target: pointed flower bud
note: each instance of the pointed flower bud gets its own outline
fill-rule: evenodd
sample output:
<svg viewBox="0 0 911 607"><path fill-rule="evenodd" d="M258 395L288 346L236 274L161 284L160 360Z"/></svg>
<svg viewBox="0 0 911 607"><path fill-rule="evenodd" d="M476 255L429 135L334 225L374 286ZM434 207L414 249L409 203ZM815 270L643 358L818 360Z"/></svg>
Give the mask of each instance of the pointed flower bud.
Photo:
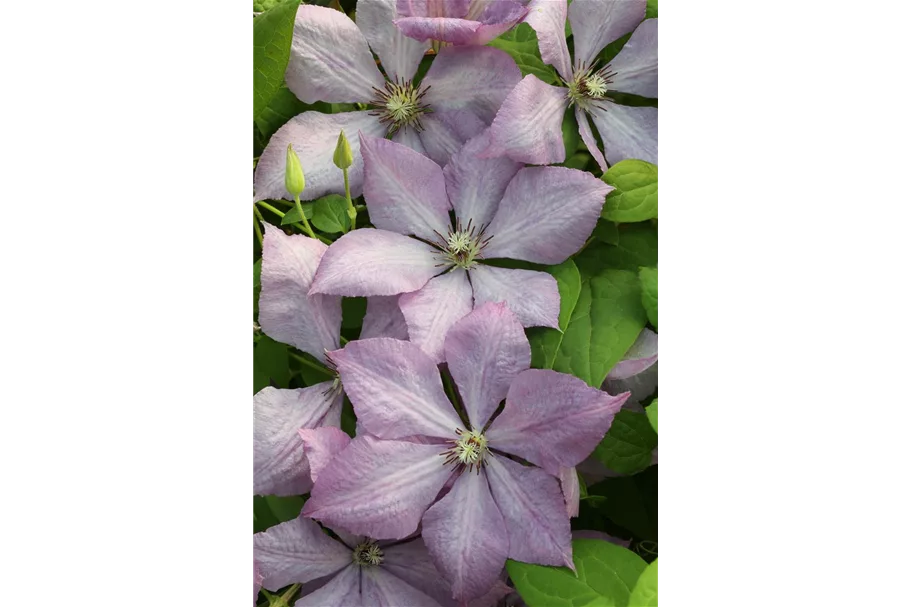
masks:
<svg viewBox="0 0 911 607"><path fill-rule="evenodd" d="M293 196L299 196L305 187L305 180L299 157L294 150L290 143L287 149L286 157L285 180L285 186L289 194Z"/></svg>
<svg viewBox="0 0 911 607"><path fill-rule="evenodd" d="M334 153L333 160L335 165L342 170L349 168L353 163L353 157L349 143L343 131L341 131L338 139L337 146Z"/></svg>

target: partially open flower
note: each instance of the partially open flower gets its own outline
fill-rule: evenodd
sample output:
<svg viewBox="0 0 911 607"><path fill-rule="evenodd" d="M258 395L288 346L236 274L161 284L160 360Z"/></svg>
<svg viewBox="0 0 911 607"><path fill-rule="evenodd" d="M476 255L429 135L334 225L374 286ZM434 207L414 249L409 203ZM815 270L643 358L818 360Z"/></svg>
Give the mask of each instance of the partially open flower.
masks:
<svg viewBox="0 0 911 607"><path fill-rule="evenodd" d="M523 19L529 10L525 7L529 0L397 0L398 19L394 22L404 34L419 41L433 40L458 45L484 45L509 30Z"/></svg>

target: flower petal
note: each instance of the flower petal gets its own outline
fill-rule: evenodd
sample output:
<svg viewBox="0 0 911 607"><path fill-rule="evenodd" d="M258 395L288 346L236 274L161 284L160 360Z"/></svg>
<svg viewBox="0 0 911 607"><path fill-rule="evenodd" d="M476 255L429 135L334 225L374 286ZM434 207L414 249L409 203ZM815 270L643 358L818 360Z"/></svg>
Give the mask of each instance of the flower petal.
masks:
<svg viewBox="0 0 911 607"><path fill-rule="evenodd" d="M426 150L422 141L420 133L414 128L407 127L399 129L392 137L391 140L395 142L408 147L416 152L425 156L430 157Z"/></svg>
<svg viewBox="0 0 911 607"><path fill-rule="evenodd" d="M617 73L612 79L609 89L639 95L645 97L658 98L658 26L657 19L649 19L642 22L620 52L611 62L611 70Z"/></svg>
<svg viewBox="0 0 911 607"><path fill-rule="evenodd" d="M386 571L383 566L362 568L361 591L363 604L389 607L408 606L415 606L440 607L438 602L403 580Z"/></svg>
<svg viewBox="0 0 911 607"><path fill-rule="evenodd" d="M323 425L328 411L340 396L323 394L331 386L331 382L324 382L306 388L289 390L266 387L254 396L254 495L298 495L306 492L312 487L308 462L298 431L302 428L315 428Z"/></svg>
<svg viewBox="0 0 911 607"><path fill-rule="evenodd" d="M414 540L400 543L387 547L383 547L384 558L382 568L435 600L442 605L455 607L455 603L451 597L452 593L451 586L440 574L434 565L424 542L420 537Z"/></svg>
<svg viewBox="0 0 911 607"><path fill-rule="evenodd" d="M325 607L329 606L338 607L361 607L362 605L359 583L360 577L360 568L351 561L351 552L348 550L348 566L336 575L327 583L316 590L300 598L294 603L294 607Z"/></svg>
<svg viewBox="0 0 911 607"><path fill-rule="evenodd" d="M633 158L657 164L658 160L658 109L654 107L630 107L609 102L605 102L591 108L590 115L603 140L606 160L612 165L624 159Z"/></svg>
<svg viewBox="0 0 911 607"><path fill-rule="evenodd" d="M506 0L499 0L487 3L476 19L482 24L477 30L474 37L468 44L485 45L514 27L526 17L528 11L523 2L518 2Z"/></svg>
<svg viewBox="0 0 911 607"><path fill-rule="evenodd" d="M427 43L431 40L437 40L456 45L467 45L477 38L477 33L483 24L477 21L455 18L404 17L395 20L395 24L404 35L411 39Z"/></svg>
<svg viewBox="0 0 911 607"><path fill-rule="evenodd" d="M379 539L403 539L415 531L427 507L434 501L451 474L452 469L444 465L440 455L447 445L426 445L403 441L381 440L366 434L357 436L321 473L301 513L323 521L332 528L339 527L351 533L360 534Z"/></svg>
<svg viewBox="0 0 911 607"><path fill-rule="evenodd" d="M439 261L431 247L415 239L392 232L376 229L358 229L344 235L332 244L324 255L309 293L326 293L352 297L382 295L394 295L419 289L440 271Z"/></svg>
<svg viewBox="0 0 911 607"><path fill-rule="evenodd" d="M577 4L574 0L569 6L568 13L573 35L574 47L574 58L577 65L591 66L600 51L610 43L635 29L645 16L646 0L580 0Z"/></svg>
<svg viewBox="0 0 911 607"><path fill-rule="evenodd" d="M421 142L429 158L441 166L445 166L450 161L452 156L462 148L464 142L484 131L489 126L467 109L461 110L442 111L424 115L422 119L423 129L420 133Z"/></svg>
<svg viewBox="0 0 911 607"><path fill-rule="evenodd" d="M320 261L327 247L323 242L301 235L289 235L268 223L264 223L265 230L262 255L261 290L259 302L259 322L265 334L280 342L292 345L322 361L324 357L324 351L338 349L342 314L341 297L328 295L307 295Z"/></svg>
<svg viewBox="0 0 911 607"><path fill-rule="evenodd" d="M613 188L589 173L564 167L527 167L520 170L510 183L487 232L492 238L484 253L487 258L505 257L547 264L560 264L581 248L594 229L607 195Z"/></svg>
<svg viewBox="0 0 911 607"><path fill-rule="evenodd" d="M561 467L573 467L585 459L595 448L609 429L615 414L629 395L611 396L605 392L589 386L582 380L570 375L549 370L531 369L520 374L511 384L503 412L494 420L486 435L492 446L505 452L520 456L554 474L559 474Z"/></svg>
<svg viewBox="0 0 911 607"><path fill-rule="evenodd" d="M471 270L471 275L476 307L491 302L505 302L525 327L542 326L557 328L560 306L560 297L557 283L553 276L545 272L502 268L486 265L479 265Z"/></svg>
<svg viewBox="0 0 911 607"><path fill-rule="evenodd" d="M562 132L563 116L569 105L566 89L546 84L530 73L508 94L492 123L490 131L491 145L481 156L489 158L507 155L515 161L536 164L549 164L563 162L566 155Z"/></svg>
<svg viewBox="0 0 911 607"><path fill-rule="evenodd" d="M407 325L398 304L398 296L375 296L367 298L367 307L359 338L360 340L376 337L389 337L402 340L408 340Z"/></svg>
<svg viewBox="0 0 911 607"><path fill-rule="evenodd" d="M588 150L596 160L602 172L606 172L608 168L604 157L598 146L586 113L579 105L574 106L575 115L580 135Z"/></svg>
<svg viewBox="0 0 911 607"><path fill-rule="evenodd" d="M477 156L488 148L490 141L489 132L485 131L468 141L450 160L443 170L447 191L457 219L465 227L470 222L479 228L491 221L509 183L523 165L505 156L487 159Z"/></svg>
<svg viewBox="0 0 911 607"><path fill-rule="evenodd" d="M561 467L558 476L566 507L568 515L572 518L579 516L580 498L580 488L579 479L575 467Z"/></svg>
<svg viewBox="0 0 911 607"><path fill-rule="evenodd" d="M254 534L254 556L263 577L263 588L274 591L293 583L304 583L339 571L351 563L352 558L351 551L342 544L325 534L317 523L304 516L299 517L272 527L263 532Z"/></svg>
<svg viewBox="0 0 911 607"><path fill-rule="evenodd" d="M361 131L369 135L382 136L386 131L377 118L366 111L350 112L329 115L309 110L293 118L278 130L271 138L257 164L254 176L255 200L276 199L294 199L286 190L284 181L287 145L291 143L300 158L307 185L300 196L301 200L313 200L330 193L344 193L343 173L333 164L333 153L340 133L343 129L348 136ZM359 139L349 137L354 162L349 169L349 179L352 197L361 196L363 184L363 161L361 156Z"/></svg>
<svg viewBox="0 0 911 607"><path fill-rule="evenodd" d="M658 361L658 334L647 328L643 328L636 340L623 357L610 371L607 376L607 380L620 380L629 378L643 372Z"/></svg>
<svg viewBox="0 0 911 607"><path fill-rule="evenodd" d="M521 324L506 305L490 303L479 307L455 324L448 332L445 342L445 359L460 394L473 429L483 429L490 417L507 394L510 384L516 376L530 367L531 353L530 346Z"/></svg>
<svg viewBox="0 0 911 607"><path fill-rule="evenodd" d="M436 163L406 146L388 140L361 135L361 150L364 160L364 195L371 222L377 228L403 234L412 234L429 241L437 239L436 233L447 235L450 225L449 213L450 205L446 192L442 169Z"/></svg>
<svg viewBox="0 0 911 607"><path fill-rule="evenodd" d="M528 5L529 12L524 21L536 31L541 58L546 63L554 66L564 81L569 81L572 76L572 67L565 34L565 25L567 17L567 0L532 0Z"/></svg>
<svg viewBox="0 0 911 607"><path fill-rule="evenodd" d="M402 17L440 17L463 18L468 14L472 0L397 0L396 6L398 15Z"/></svg>
<svg viewBox="0 0 911 607"><path fill-rule="evenodd" d="M294 26L289 61L285 76L287 87L306 104L321 101L332 103L368 102L373 96L373 87L380 88L384 87L384 78L377 68L365 38L355 24L342 12L323 7L303 5L298 9Z"/></svg>
<svg viewBox="0 0 911 607"><path fill-rule="evenodd" d="M658 386L658 363L655 364L638 374L623 380L614 380L608 379L602 384L602 388L612 394L617 394L629 391L630 395L622 408L639 412L644 412L641 403L654 394Z"/></svg>
<svg viewBox="0 0 911 607"><path fill-rule="evenodd" d="M573 569L570 524L562 494L557 479L538 468L524 466L507 458L495 456L486 458L487 465L485 469L493 496L505 522L509 539L509 549L508 558L530 563L559 566L564 565Z"/></svg>
<svg viewBox="0 0 911 607"><path fill-rule="evenodd" d="M357 25L363 33L372 49L378 56L390 81L411 80L414 76L426 50L431 46L427 43L422 43L405 36L393 23L396 16L396 0L358 0L356 15Z"/></svg>
<svg viewBox="0 0 911 607"><path fill-rule="evenodd" d="M309 463L311 479L315 482L320 471L340 452L350 443L351 439L344 431L335 427L319 427L321 428L307 429L303 428L297 431L303 443L303 448Z"/></svg>
<svg viewBox="0 0 911 607"><path fill-rule="evenodd" d="M437 568L452 585L452 597L462 603L484 595L496 582L507 558L508 548L508 537L503 519L490 492L486 474L464 471L448 494L427 510L422 521L422 536Z"/></svg>
<svg viewBox="0 0 911 607"><path fill-rule="evenodd" d="M418 345L437 363L444 362L443 347L446 335L452 325L473 310L472 288L465 269L455 268L450 271L432 279L420 290L400 296L399 305L406 321L411 342Z"/></svg>
<svg viewBox="0 0 911 607"><path fill-rule="evenodd" d="M255 604L261 588L262 586L262 576L259 570L259 567L254 558L253 565L254 563L254 604Z"/></svg>
<svg viewBox="0 0 911 607"><path fill-rule="evenodd" d="M375 338L350 342L346 347L330 354L339 372L345 390L354 407L358 420L369 433L379 438L392 439L420 435L444 438L455 438L455 432L462 424L446 396L436 363L415 344L388 338Z"/></svg>

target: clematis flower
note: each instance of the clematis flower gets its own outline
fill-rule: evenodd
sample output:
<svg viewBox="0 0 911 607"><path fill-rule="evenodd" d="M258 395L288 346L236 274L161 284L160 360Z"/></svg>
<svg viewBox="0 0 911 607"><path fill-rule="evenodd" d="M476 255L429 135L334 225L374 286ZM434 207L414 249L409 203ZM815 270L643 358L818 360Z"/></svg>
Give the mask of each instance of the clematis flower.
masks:
<svg viewBox="0 0 911 607"><path fill-rule="evenodd" d="M504 33L520 22L527 15L526 0L397 0L398 18L394 22L406 36L422 42L430 39L458 45L483 45Z"/></svg>
<svg viewBox="0 0 911 607"><path fill-rule="evenodd" d="M488 144L484 133L464 145L445 169L403 145L361 134L360 142L365 164L364 194L370 217L377 229L360 229L347 233L332 244L322 259L310 292L352 296L404 294L398 300L411 340L419 345L439 363L443 358L443 341L449 327L472 310L488 302L506 302L524 326L557 327L560 303L556 279L544 272L496 267L482 263L488 258L507 258L557 265L579 250L594 228L610 186L586 172L560 167L525 167L507 158L482 160L476 154ZM455 222L450 221L449 210L454 208Z"/></svg>
<svg viewBox="0 0 911 607"><path fill-rule="evenodd" d="M323 7L302 5L296 15L289 64L285 77L289 89L304 102L362 103L371 109L329 115L309 110L292 119L274 134L258 162L254 177L255 199L290 198L283 183L286 147L291 143L305 168L307 184L303 199L314 199L331 192L344 192L343 174L333 163L332 152L340 131L352 134L360 130L373 136L389 136L442 164L467 140L488 127L506 95L522 78L514 60L505 52L489 47L444 48L436 57L419 86L413 79L428 45L406 37L394 26L395 0L359 0L357 7L357 25L341 12ZM357 142L352 147L354 162L349 171L351 194L356 197L361 194L364 169ZM386 75L381 74L370 52L371 47L379 57Z"/></svg>
<svg viewBox="0 0 911 607"><path fill-rule="evenodd" d="M574 377L549 370L530 369L530 346L519 321L504 303L488 303L454 324L445 339L445 358L465 412L461 418L446 397L436 363L413 343L386 338L359 340L331 354L363 430L320 474L302 513L349 532L392 539L406 537L422 525L422 535L435 566L452 585L453 598L463 602L484 594L495 582L507 558L533 563L572 566L569 518L555 473L579 463L600 442L627 395L611 396ZM452 490L436 502L439 493L453 476ZM526 467L516 457L535 464ZM503 398L505 407L496 415Z"/></svg>
<svg viewBox="0 0 911 607"><path fill-rule="evenodd" d="M602 385L602 389L612 393L617 393L628 391L632 394L623 407L639 412L644 412L640 403L654 393L658 386L658 335L650 329L644 327L636 340L623 357L610 371Z"/></svg>
<svg viewBox="0 0 911 607"><path fill-rule="evenodd" d="M340 297L324 295L307 296L318 264L327 247L317 240L301 235L289 236L266 222L263 246L259 319L263 332L277 341L290 344L322 361L326 361L325 351L338 349L342 314ZM297 430L340 425L343 394L338 381L326 381L301 389L264 388L254 396L254 493L261 495L297 495L308 492L312 486L309 461ZM368 336L400 336L405 333L404 320L395 303L372 297L365 318L363 335Z"/></svg>
<svg viewBox="0 0 911 607"><path fill-rule="evenodd" d="M546 84L533 75L526 76L504 101L491 127L491 147L483 154L493 157L505 154L518 161L536 164L560 163L566 158L561 127L565 111L573 106L581 138L604 172L608 168L604 158L611 164L627 158L636 158L657 164L658 108L624 106L613 101L611 92L629 93L656 99L658 91L657 19L643 20L647 0L574 0L569 6L568 12L574 40L575 61L571 62L564 29L567 13L566 0L532 0L526 22L536 30L542 59L556 68L564 86L553 86ZM607 65L598 64L598 54L608 44L635 29L632 36L617 56ZM604 156L599 150L588 120L590 115L604 143Z"/></svg>

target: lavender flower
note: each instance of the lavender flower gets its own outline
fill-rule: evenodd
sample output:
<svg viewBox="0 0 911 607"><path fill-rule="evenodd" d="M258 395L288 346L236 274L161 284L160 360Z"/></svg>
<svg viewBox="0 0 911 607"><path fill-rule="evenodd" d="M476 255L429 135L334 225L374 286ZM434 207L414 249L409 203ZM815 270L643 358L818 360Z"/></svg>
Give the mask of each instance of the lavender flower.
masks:
<svg viewBox="0 0 911 607"><path fill-rule="evenodd" d="M647 0L574 0L568 10L574 40L575 62L571 64L564 28L567 12L566 0L532 0L526 20L537 32L542 59L555 67L563 82L563 87L550 86L532 75L526 76L504 101L491 128L491 147L483 154L493 157L505 154L516 160L536 164L559 163L566 158L561 128L564 112L573 106L581 137L603 171L607 169L605 159L612 164L627 158L638 158L657 164L657 108L618 105L611 97L611 91L656 98L658 92L657 19L643 20ZM634 29L634 34L609 65L598 65L597 55L604 46ZM599 150L588 121L589 115L592 119L604 143L605 156Z"/></svg>
<svg viewBox="0 0 911 607"><path fill-rule="evenodd" d="M589 173L561 167L525 167L507 158L481 160L476 154L488 145L484 132L463 146L445 169L404 146L361 134L361 146L366 164L364 192L371 220L378 229L359 229L344 235L331 246L322 259L310 292L350 296L402 294L398 301L412 340L439 362L443 357L443 341L449 327L473 309L487 302L506 302L524 325L557 327L560 302L556 279L544 272L496 267L480 263L487 258L510 258L546 264L560 264L581 247L593 230L607 194L613 189ZM448 217L451 207L455 212L455 224Z"/></svg>
<svg viewBox="0 0 911 607"><path fill-rule="evenodd" d="M446 397L436 363L413 343L385 338L358 340L331 354L364 431L321 472L302 513L352 533L393 539L408 537L422 522L422 535L436 567L452 585L453 597L462 602L484 594L495 582L507 558L539 564L572 566L569 517L555 474L580 462L600 442L627 395L611 396L571 376L548 370L530 369L530 345L516 316L502 303L482 306L452 326L445 340L445 358L463 404L464 418L460 418ZM456 477L450 492L434 503L451 477ZM526 467L513 458L520 457L536 465ZM503 398L506 406L495 415Z"/></svg>
<svg viewBox="0 0 911 607"><path fill-rule="evenodd" d="M510 29L524 18L528 11L525 5L529 0L398 0L397 5L398 18L394 22L405 35L418 41L435 40L457 45L481 45L486 44Z"/></svg>
<svg viewBox="0 0 911 607"><path fill-rule="evenodd" d="M304 199L314 199L331 192L344 192L343 175L333 164L331 151L342 129L351 134L360 130L374 136L386 135L443 164L467 140L488 127L506 95L520 80L521 74L511 56L497 49L484 47L446 48L438 54L419 87L412 80L429 43L421 43L404 36L392 23L395 13L394 0L359 0L357 7L358 26L341 12L323 7L303 5L297 11L286 83L293 93L305 103L320 101L336 103L362 103L371 109L327 115L309 110L292 119L274 134L258 162L254 178L255 200L289 197L284 185L285 151L290 142L300 157L308 180ZM352 196L360 196L364 174L357 142L351 147L355 159L349 173ZM377 53L387 74L381 74L369 49Z"/></svg>

